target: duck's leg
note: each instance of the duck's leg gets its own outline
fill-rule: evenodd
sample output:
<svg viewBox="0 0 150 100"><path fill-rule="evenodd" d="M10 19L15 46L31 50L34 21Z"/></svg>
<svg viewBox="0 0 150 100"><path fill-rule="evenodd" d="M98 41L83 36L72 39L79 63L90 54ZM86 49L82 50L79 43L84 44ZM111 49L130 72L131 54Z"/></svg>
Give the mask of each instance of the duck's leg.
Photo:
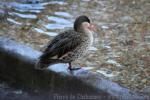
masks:
<svg viewBox="0 0 150 100"><path fill-rule="evenodd" d="M69 62L69 67L68 68L70 71L77 70L81 69L81 67L78 67L72 68L71 62Z"/></svg>
<svg viewBox="0 0 150 100"><path fill-rule="evenodd" d="M71 70L72 70L72 66L70 61L69 64L69 65L68 69Z"/></svg>

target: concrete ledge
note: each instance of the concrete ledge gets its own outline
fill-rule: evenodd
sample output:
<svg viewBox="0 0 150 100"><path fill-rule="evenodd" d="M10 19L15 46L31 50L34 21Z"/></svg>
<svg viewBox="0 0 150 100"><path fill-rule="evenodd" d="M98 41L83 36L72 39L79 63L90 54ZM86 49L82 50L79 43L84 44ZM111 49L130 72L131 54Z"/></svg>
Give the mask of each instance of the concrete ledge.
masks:
<svg viewBox="0 0 150 100"><path fill-rule="evenodd" d="M74 99L72 97L71 100L102 100L133 100L146 100L150 99L150 97L142 95L139 94L129 90L129 89L122 87L117 84L105 79L101 78L101 76L88 71L83 69L77 71L71 72L67 71L67 67L62 65L55 65L50 68L50 70L43 71L35 70L34 68L34 64L37 58L41 53L31 48L21 44L17 43L16 42L4 37L0 37L0 79L3 80L7 81L9 83L22 88L33 93L36 89L36 94L39 98L44 96L46 99L43 100L52 100L52 97L54 93L62 94L66 96L70 95L75 96ZM53 99L58 100L56 99L61 100L58 98L53 98ZM65 100L68 98L64 99Z"/></svg>

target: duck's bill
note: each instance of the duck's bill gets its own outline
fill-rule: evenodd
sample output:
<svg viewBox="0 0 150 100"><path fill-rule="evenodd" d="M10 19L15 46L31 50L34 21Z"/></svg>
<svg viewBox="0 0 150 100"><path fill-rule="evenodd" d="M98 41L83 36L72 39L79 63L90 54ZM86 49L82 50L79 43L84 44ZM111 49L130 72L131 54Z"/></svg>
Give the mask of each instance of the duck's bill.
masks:
<svg viewBox="0 0 150 100"><path fill-rule="evenodd" d="M90 27L89 27L91 31L96 31L97 29L97 25L93 23L90 23Z"/></svg>

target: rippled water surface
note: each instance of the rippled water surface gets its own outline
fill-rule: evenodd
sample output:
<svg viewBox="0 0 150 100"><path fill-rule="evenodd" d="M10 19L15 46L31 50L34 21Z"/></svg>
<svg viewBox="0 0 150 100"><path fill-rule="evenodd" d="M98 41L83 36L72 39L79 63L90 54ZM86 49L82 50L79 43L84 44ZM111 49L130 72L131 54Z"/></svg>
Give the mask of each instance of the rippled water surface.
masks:
<svg viewBox="0 0 150 100"><path fill-rule="evenodd" d="M147 88L150 88L150 11L150 0L88 0L61 0L55 1L43 0L38 0L38 2L22 2L26 0L24 0L21 2L0 2L0 8L3 9L5 4L9 10L7 21L1 22L0 27L0 35L4 35L22 43L24 43L38 50L42 50L46 44L50 40L61 32L67 29L72 28L75 18L80 15L84 14L90 17L94 23L98 24L98 31L94 34L95 42L91 48L88 55L78 61L74 62L74 65L86 67L93 72L102 74L104 77L116 82L124 86L138 91L143 92L147 91ZM2 10L0 10L0 13L3 13Z"/></svg>

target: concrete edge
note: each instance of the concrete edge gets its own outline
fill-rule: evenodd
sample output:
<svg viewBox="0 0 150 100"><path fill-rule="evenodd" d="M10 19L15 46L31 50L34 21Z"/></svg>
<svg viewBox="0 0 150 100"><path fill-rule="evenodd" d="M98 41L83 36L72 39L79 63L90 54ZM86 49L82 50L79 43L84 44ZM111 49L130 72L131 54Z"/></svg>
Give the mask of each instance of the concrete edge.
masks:
<svg viewBox="0 0 150 100"><path fill-rule="evenodd" d="M36 71L33 66L37 58L42 53L22 44L20 44L5 37L0 37L0 63L3 67L0 68L0 78L5 79L3 80L8 80L16 84L16 83L23 84L23 86L31 88L31 87L35 86L35 88L39 87L41 84L38 80L42 80L42 88L44 87L48 88L47 87L51 88L54 86L50 86L50 84L52 85L49 79L49 77L46 77L43 79L42 75L45 74L51 76L51 80L53 79L52 76L54 76L56 77L63 82L67 79L69 82L73 82L73 83L77 82L76 84L80 84L79 82L83 82L83 85L88 86L91 88L92 87L97 90L101 92L103 91L109 95L118 99L125 100L146 100L150 99L150 97L134 92L126 88L120 86L116 83L110 81L103 78L99 75L83 69L71 73L68 71L66 66L55 65L53 69L42 72L40 71ZM23 78L27 78L26 77L34 82L22 80ZM19 74L23 74L21 73L26 73L26 75L20 75L20 77L18 77ZM14 59L13 61L8 59L6 59L10 57ZM55 82L55 84L59 84L62 82ZM57 68L60 67L62 68L58 71ZM13 65L13 68L8 67L8 65L12 67ZM34 75L31 77L30 73ZM13 71L15 71L16 74L15 75ZM18 63L17 65L16 67L16 62ZM23 66L24 67L19 67L19 66ZM8 74L10 75L12 76L8 76ZM42 74L39 73L44 73L41 75ZM64 86L59 86L62 87Z"/></svg>

